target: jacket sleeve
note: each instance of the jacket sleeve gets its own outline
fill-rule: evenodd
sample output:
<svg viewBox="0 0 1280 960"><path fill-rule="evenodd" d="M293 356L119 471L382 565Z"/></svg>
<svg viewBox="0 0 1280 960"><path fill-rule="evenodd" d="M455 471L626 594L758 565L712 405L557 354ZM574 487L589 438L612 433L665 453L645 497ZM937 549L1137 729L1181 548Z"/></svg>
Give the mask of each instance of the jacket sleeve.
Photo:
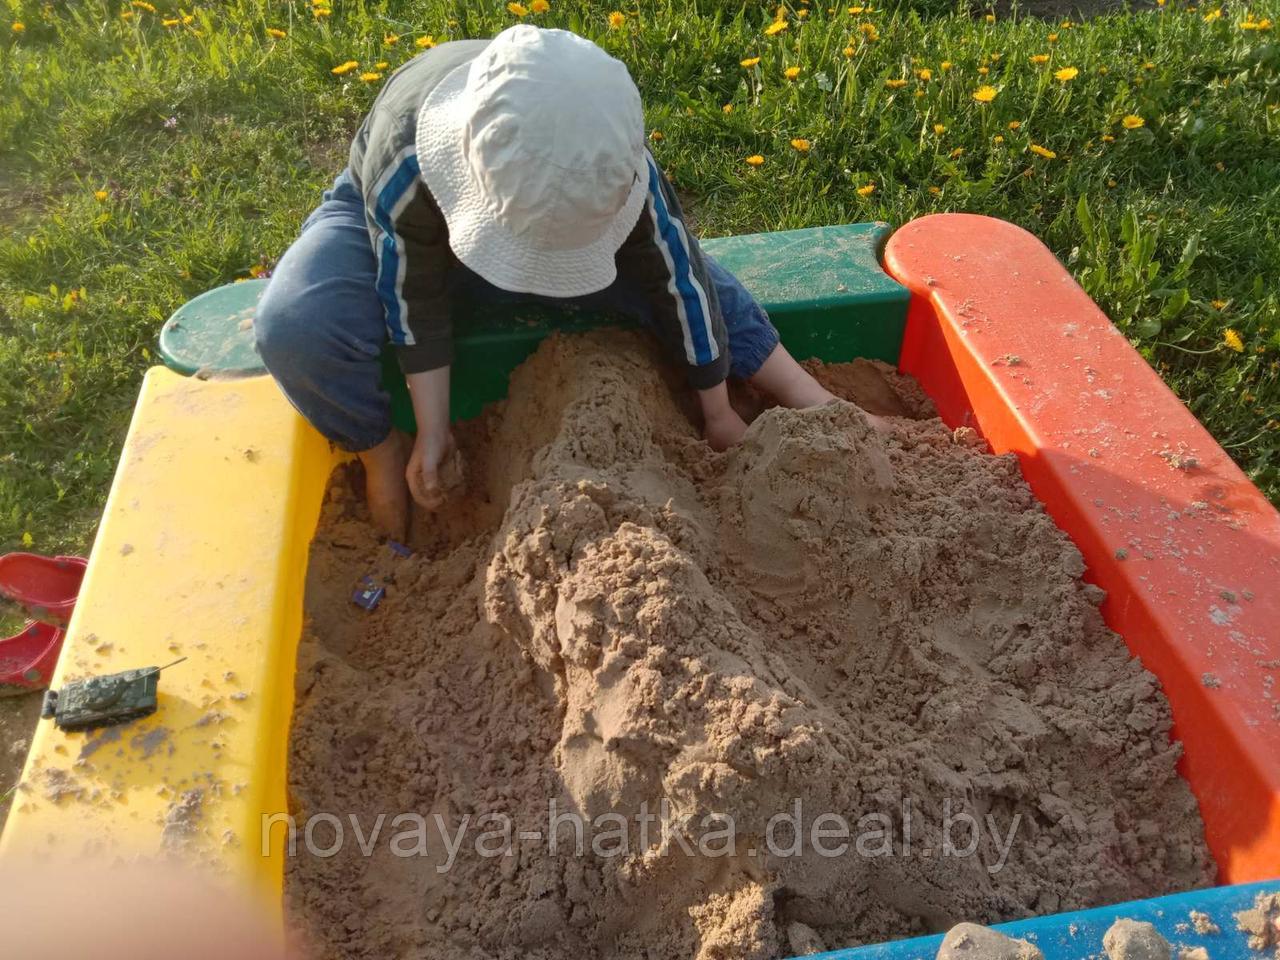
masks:
<svg viewBox="0 0 1280 960"><path fill-rule="evenodd" d="M411 374L450 365L453 359L452 330L447 283L448 269L453 257L449 247L447 225L421 176L414 149L410 146L374 177L364 177L364 196L369 231L377 265L377 294L384 308L387 330L404 374Z"/></svg>
<svg viewBox="0 0 1280 960"><path fill-rule="evenodd" d="M651 155L646 157L649 173L648 194L636 225L615 258L619 275L630 286L639 288L647 303L654 326L671 351L685 363L689 384L696 389L708 389L726 380L730 363L726 330L714 285L710 280L702 250L686 226L680 204L670 183L659 171Z"/></svg>

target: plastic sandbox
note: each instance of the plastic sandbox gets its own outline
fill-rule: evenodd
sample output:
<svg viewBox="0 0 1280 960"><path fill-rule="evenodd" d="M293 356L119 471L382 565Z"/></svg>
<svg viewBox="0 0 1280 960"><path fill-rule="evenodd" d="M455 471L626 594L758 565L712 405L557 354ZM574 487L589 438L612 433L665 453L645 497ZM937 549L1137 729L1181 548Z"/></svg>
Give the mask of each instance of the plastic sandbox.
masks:
<svg viewBox="0 0 1280 960"><path fill-rule="evenodd" d="M1090 579L1106 590L1105 618L1164 685L1186 753L1180 769L1196 794L1223 885L1280 878L1280 701L1272 688L1280 667L1280 517L1036 238L1002 220L940 214L911 222L892 234L882 223L713 240L707 248L743 279L769 310L793 353L838 362L865 355L896 362L920 381L949 425L975 427L997 452L1015 452L1036 495L1084 554ZM74 855L91 850L122 856L158 854L175 838L165 816L185 791L200 791L200 818L183 828L182 849L279 907L284 855L280 830L263 849L261 815L287 811L285 763L307 552L334 454L264 376L203 380L155 367L146 376L54 681L190 658L164 674L158 715L115 730L68 735L41 721L0 846L0 857ZM1050 960L1093 956L1112 917L1152 919L1173 942L1207 946L1214 960L1249 954L1230 917L1260 890L1280 890L1277 882L1227 887L1006 924L1020 936L1032 933ZM454 409L467 416L504 392L506 375L549 329L544 319L515 316L460 337ZM165 351L175 369L253 371L245 337L257 292L246 284L236 291L234 346L216 337L181 357L182 343ZM938 938L920 938L829 955L874 960L931 958ZM1223 933L1205 936L1175 929L1193 908L1213 916Z"/></svg>

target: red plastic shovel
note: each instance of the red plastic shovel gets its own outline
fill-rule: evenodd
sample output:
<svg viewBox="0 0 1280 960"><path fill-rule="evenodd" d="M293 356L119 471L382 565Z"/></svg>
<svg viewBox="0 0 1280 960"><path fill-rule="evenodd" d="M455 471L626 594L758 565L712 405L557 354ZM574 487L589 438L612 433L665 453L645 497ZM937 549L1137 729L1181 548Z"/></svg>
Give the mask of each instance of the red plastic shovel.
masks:
<svg viewBox="0 0 1280 960"><path fill-rule="evenodd" d="M0 557L0 596L20 604L33 619L64 627L71 616L87 564L84 558L66 556L48 557L27 553L11 553Z"/></svg>

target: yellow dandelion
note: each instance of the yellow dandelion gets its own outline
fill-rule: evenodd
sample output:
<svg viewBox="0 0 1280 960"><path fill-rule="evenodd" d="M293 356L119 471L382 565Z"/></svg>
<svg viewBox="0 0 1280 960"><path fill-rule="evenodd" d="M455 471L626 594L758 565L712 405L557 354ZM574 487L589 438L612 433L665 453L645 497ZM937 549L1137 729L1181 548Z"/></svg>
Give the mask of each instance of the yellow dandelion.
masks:
<svg viewBox="0 0 1280 960"><path fill-rule="evenodd" d="M867 41L877 41L879 38L878 28L872 23L863 23L858 26L860 31L864 35Z"/></svg>
<svg viewBox="0 0 1280 960"><path fill-rule="evenodd" d="M1067 82L1078 76L1079 72L1078 68L1074 67L1066 67L1058 70L1054 74L1055 78L1061 82Z"/></svg>
<svg viewBox="0 0 1280 960"><path fill-rule="evenodd" d="M1248 14L1245 20L1239 24L1240 29L1248 31L1264 32L1272 29L1273 24L1270 18L1255 19L1252 14Z"/></svg>
<svg viewBox="0 0 1280 960"><path fill-rule="evenodd" d="M169 28L179 25L180 21L178 18L161 19L162 26Z"/></svg>
<svg viewBox="0 0 1280 960"><path fill-rule="evenodd" d="M1098 67L1098 75L1105 76L1109 74L1109 69L1106 65Z"/></svg>
<svg viewBox="0 0 1280 960"><path fill-rule="evenodd" d="M1007 127L1010 131L1014 131L1019 130L1022 124L1021 121L1017 120L1013 120L1008 122Z"/></svg>
<svg viewBox="0 0 1280 960"><path fill-rule="evenodd" d="M1111 188L1115 188L1119 183L1113 178L1109 178L1106 182L1106 186L1110 189Z"/></svg>
<svg viewBox="0 0 1280 960"><path fill-rule="evenodd" d="M651 141L660 141L664 139L664 134L659 130L655 130L651 131L649 136Z"/></svg>
<svg viewBox="0 0 1280 960"><path fill-rule="evenodd" d="M942 194L942 189L935 185L931 185L927 188L929 193L935 196Z"/></svg>
<svg viewBox="0 0 1280 960"><path fill-rule="evenodd" d="M931 69L927 68L921 68L916 71L916 77L922 81L927 82L931 80L933 75Z"/></svg>
<svg viewBox="0 0 1280 960"><path fill-rule="evenodd" d="M1142 65L1144 70L1151 71L1155 69L1155 65L1154 62L1148 61Z"/></svg>
<svg viewBox="0 0 1280 960"><path fill-rule="evenodd" d="M1203 19L1206 22L1212 22L1219 19L1223 16L1222 8L1219 7L1204 14Z"/></svg>
<svg viewBox="0 0 1280 960"><path fill-rule="evenodd" d="M990 103L996 98L998 91L993 86L987 85L982 85L972 93L972 98L979 103Z"/></svg>
<svg viewBox="0 0 1280 960"><path fill-rule="evenodd" d="M769 26L765 28L764 33L767 36L773 36L788 29L790 24L785 20L774 20Z"/></svg>
<svg viewBox="0 0 1280 960"><path fill-rule="evenodd" d="M1122 126L1126 129L1136 129L1145 126L1145 119L1139 115L1134 114L1130 114L1123 117L1122 121Z"/></svg>
<svg viewBox="0 0 1280 960"><path fill-rule="evenodd" d="M394 34L386 34L383 39L383 46L395 46L399 41L401 36Z"/></svg>
<svg viewBox="0 0 1280 960"><path fill-rule="evenodd" d="M1224 310L1227 305L1227 301L1219 299L1215 299L1211 301L1211 305L1215 310L1220 311Z"/></svg>
<svg viewBox="0 0 1280 960"><path fill-rule="evenodd" d="M370 83L382 79L383 74L380 72L371 71L361 73L358 78L361 82Z"/></svg>
<svg viewBox="0 0 1280 960"><path fill-rule="evenodd" d="M809 15L809 11L806 9L802 9L796 12L797 18L802 20L807 19Z"/></svg>
<svg viewBox="0 0 1280 960"><path fill-rule="evenodd" d="M803 138L795 138L790 141L790 145L798 152L805 153L809 152L811 145L810 140Z"/></svg>
<svg viewBox="0 0 1280 960"><path fill-rule="evenodd" d="M1028 148L1034 153L1047 159L1053 159L1057 158L1056 152L1037 144L1031 143Z"/></svg>
<svg viewBox="0 0 1280 960"><path fill-rule="evenodd" d="M989 24L995 24L996 18L994 13L989 13L985 15L985 21Z"/></svg>
<svg viewBox="0 0 1280 960"><path fill-rule="evenodd" d="M123 10L119 15L122 20L126 20L130 19L134 16L134 12L131 10Z"/></svg>
<svg viewBox="0 0 1280 960"><path fill-rule="evenodd" d="M721 108L723 113L727 115L732 113L734 109L734 105L731 103L726 103Z"/></svg>
<svg viewBox="0 0 1280 960"><path fill-rule="evenodd" d="M331 74L338 76L342 76L352 72L359 67L359 62L354 60L350 60L331 68Z"/></svg>
<svg viewBox="0 0 1280 960"><path fill-rule="evenodd" d="M132 0L131 5L133 7L151 13L156 13L156 8L146 0Z"/></svg>
<svg viewBox="0 0 1280 960"><path fill-rule="evenodd" d="M95 199L100 202L105 202L109 197L109 192L106 190L96 190L94 194Z"/></svg>
<svg viewBox="0 0 1280 960"><path fill-rule="evenodd" d="M740 66L749 69L758 65L762 57L756 56L746 58L740 61Z"/></svg>
<svg viewBox="0 0 1280 960"><path fill-rule="evenodd" d="M862 186L857 188L856 192L861 197L868 197L874 193L877 187L873 181Z"/></svg>
<svg viewBox="0 0 1280 960"><path fill-rule="evenodd" d="M1232 328L1226 328L1223 333L1223 341L1224 345L1233 351L1239 353L1244 353L1244 345L1240 334Z"/></svg>
<svg viewBox="0 0 1280 960"><path fill-rule="evenodd" d="M852 45L844 47L842 52L845 58L852 58L855 54L855 49Z"/></svg>
<svg viewBox="0 0 1280 960"><path fill-rule="evenodd" d="M977 71L980 75L985 76L989 74L989 68L985 66L980 66Z"/></svg>
<svg viewBox="0 0 1280 960"><path fill-rule="evenodd" d="M994 52L989 55L991 62L999 61L1002 57L1002 53L998 52Z"/></svg>
<svg viewBox="0 0 1280 960"><path fill-rule="evenodd" d="M433 36L429 35L419 36L415 41L415 45L420 48L427 49L434 47L436 43Z"/></svg>
<svg viewBox="0 0 1280 960"><path fill-rule="evenodd" d="M885 81L885 86L891 89L898 89L906 85L908 81L905 79L895 78L893 79L889 79Z"/></svg>
<svg viewBox="0 0 1280 960"><path fill-rule="evenodd" d="M1051 43L1056 43L1059 37L1059 33L1051 33L1047 35L1047 41Z"/></svg>
<svg viewBox="0 0 1280 960"><path fill-rule="evenodd" d="M1029 57L1030 62L1034 64L1042 64L1046 63L1050 60L1050 56L1047 54L1036 54Z"/></svg>
<svg viewBox="0 0 1280 960"><path fill-rule="evenodd" d="M1107 143L1114 142L1115 138L1113 135L1108 134L1104 134L1100 137L1102 141Z"/></svg>
<svg viewBox="0 0 1280 960"><path fill-rule="evenodd" d="M865 6L852 6L848 8L848 13L851 15L858 15L862 14L865 10Z"/></svg>
<svg viewBox="0 0 1280 960"><path fill-rule="evenodd" d="M951 70L953 66L952 62L944 60L939 65L941 71L946 72Z"/></svg>
<svg viewBox="0 0 1280 960"><path fill-rule="evenodd" d="M287 36L287 32L282 29L271 27L266 28L267 35L275 39L282 39Z"/></svg>
<svg viewBox="0 0 1280 960"><path fill-rule="evenodd" d="M961 147L956 147L950 152L949 156L952 160L961 157L965 152L965 148Z"/></svg>
<svg viewBox="0 0 1280 960"><path fill-rule="evenodd" d="M947 128L944 124L938 123L933 124L933 130L935 134L940 136L946 132Z"/></svg>
<svg viewBox="0 0 1280 960"><path fill-rule="evenodd" d="M13 22L11 25L11 32L15 34L20 34L24 32L26 28L24 23L20 22Z"/></svg>
<svg viewBox="0 0 1280 960"><path fill-rule="evenodd" d="M378 61L374 66L374 70L383 70L387 69L389 65L388 61Z"/></svg>
<svg viewBox="0 0 1280 960"><path fill-rule="evenodd" d="M626 21L625 15L621 11L614 10L608 14L607 20L609 29L615 30L623 27Z"/></svg>
<svg viewBox="0 0 1280 960"><path fill-rule="evenodd" d="M530 9L533 14L540 15L546 13L550 10L550 3L546 0L533 0L530 4Z"/></svg>
<svg viewBox="0 0 1280 960"><path fill-rule="evenodd" d="M750 166L755 167L761 166L764 162L764 156L757 154L745 158L744 162Z"/></svg>
<svg viewBox="0 0 1280 960"><path fill-rule="evenodd" d="M507 5L507 9L510 13L519 18L526 16L529 12L528 8L518 2L509 2Z"/></svg>
<svg viewBox="0 0 1280 960"><path fill-rule="evenodd" d="M998 134L993 137L993 142L998 145L1004 143L1004 139L1003 135L998 135Z"/></svg>
<svg viewBox="0 0 1280 960"><path fill-rule="evenodd" d="M789 80L794 80L801 74L801 67L797 66L786 67L784 71L784 76Z"/></svg>
<svg viewBox="0 0 1280 960"><path fill-rule="evenodd" d="M332 11L327 8L318 7L313 9L313 16L317 19L321 19L330 17Z"/></svg>
<svg viewBox="0 0 1280 960"><path fill-rule="evenodd" d="M182 16L181 21L182 25L190 25L195 19L194 15L189 14Z"/></svg>

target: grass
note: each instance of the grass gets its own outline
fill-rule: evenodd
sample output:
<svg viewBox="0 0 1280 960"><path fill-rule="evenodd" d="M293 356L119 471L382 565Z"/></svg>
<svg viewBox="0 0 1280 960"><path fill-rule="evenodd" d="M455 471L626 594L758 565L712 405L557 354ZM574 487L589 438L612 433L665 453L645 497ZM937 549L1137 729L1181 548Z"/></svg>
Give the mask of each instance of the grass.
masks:
<svg viewBox="0 0 1280 960"><path fill-rule="evenodd" d="M526 19L583 32L629 64L645 99L655 155L695 204L703 234L714 235L880 218L897 223L934 211L969 210L1010 219L1044 238L1170 385L1274 502L1280 496L1280 30L1241 28L1280 19L1280 3L1151 9L1068 24L921 6L864 10L800 4L783 9L787 28L766 36L776 8L708 0L642 2L611 30L606 4L550 0L550 10ZM192 8L84 0L73 5L0 0L0 549L84 550L91 539L136 393L162 321L181 302L213 286L271 267L343 159L347 140L375 95L384 75L420 50L414 40L487 36L517 20L502 2L334 0L319 17L310 4L238 0ZM360 69L338 77L331 68L358 59ZM983 84L996 90L988 104L973 98Z"/></svg>

